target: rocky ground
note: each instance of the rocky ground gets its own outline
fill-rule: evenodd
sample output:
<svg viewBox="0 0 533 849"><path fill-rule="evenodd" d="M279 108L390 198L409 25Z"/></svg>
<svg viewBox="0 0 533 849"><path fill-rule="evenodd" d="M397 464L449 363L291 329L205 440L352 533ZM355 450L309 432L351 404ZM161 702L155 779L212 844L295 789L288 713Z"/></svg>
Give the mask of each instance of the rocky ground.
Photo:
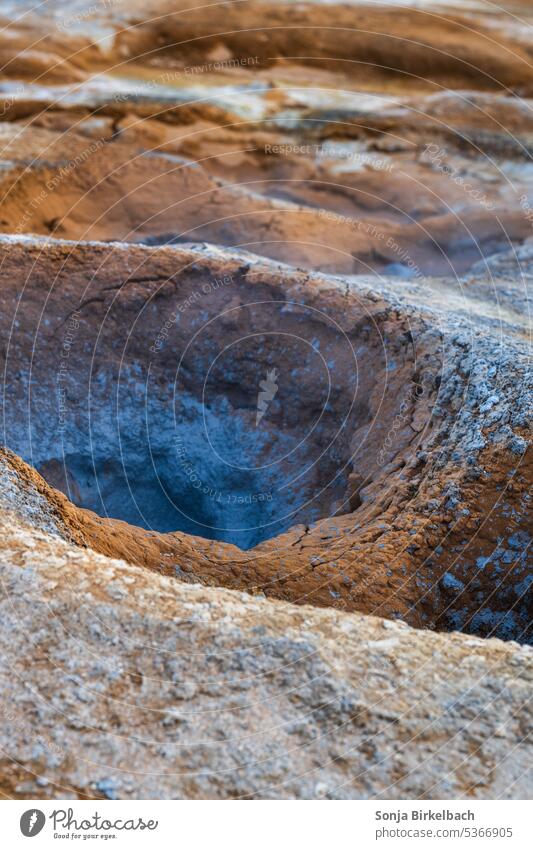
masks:
<svg viewBox="0 0 533 849"><path fill-rule="evenodd" d="M2 700L0 790L8 798L524 798L529 796L532 600L530 287L533 276L533 104L529 4L228 3L212 6L116 2L89 5L3 3L0 42L0 335L2 439L0 462Z"/></svg>

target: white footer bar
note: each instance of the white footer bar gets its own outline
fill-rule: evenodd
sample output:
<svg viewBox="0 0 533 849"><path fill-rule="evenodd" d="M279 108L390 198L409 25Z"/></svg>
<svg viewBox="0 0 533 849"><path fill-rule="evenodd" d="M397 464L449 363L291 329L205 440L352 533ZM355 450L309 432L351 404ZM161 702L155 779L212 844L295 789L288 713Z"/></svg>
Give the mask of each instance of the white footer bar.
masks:
<svg viewBox="0 0 533 849"><path fill-rule="evenodd" d="M429 802L321 801L128 801L4 801L2 809L2 842L5 847L21 846L44 847L76 844L80 845L130 847L205 847L241 849L364 849L369 846L384 847L452 847L456 849L482 847L532 847L531 803L518 801L433 801Z"/></svg>

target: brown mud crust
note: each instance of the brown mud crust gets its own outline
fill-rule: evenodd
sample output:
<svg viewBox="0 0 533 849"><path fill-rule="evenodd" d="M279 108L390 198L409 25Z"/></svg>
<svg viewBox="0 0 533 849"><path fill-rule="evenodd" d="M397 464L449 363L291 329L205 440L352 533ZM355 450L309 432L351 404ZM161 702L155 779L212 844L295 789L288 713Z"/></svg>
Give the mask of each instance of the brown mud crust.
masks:
<svg viewBox="0 0 533 849"><path fill-rule="evenodd" d="M4 73L2 212L0 227L4 232L51 234L62 238L140 241L150 243L204 241L246 248L264 256L313 269L346 274L389 271L455 276L490 254L519 243L531 235L531 224L518 202L531 180L526 164L531 149L533 80L527 45L502 17L404 8L239 3L196 9L174 3L151 17L146 8L104 9L104 21L49 5L53 26L39 22L39 50L29 49L35 40L35 20L28 15L6 39Z"/></svg>
<svg viewBox="0 0 533 849"><path fill-rule="evenodd" d="M75 502L107 515L130 516L129 524L102 518L45 489L77 543L184 580L247 590L274 598L400 618L418 627L454 628L527 640L529 632L528 556L530 453L526 451L528 384L527 354L520 341L495 349L494 338L450 313L430 312L396 298L393 285L377 287L311 274L208 248L138 248L22 239L1 243L3 337L8 338L4 370L20 377L3 394L6 442ZM223 429L226 441L240 440L239 455L274 462L280 474L239 482L241 494L258 479L272 496L248 513L245 494L237 519L259 520L267 537L283 526L291 528L257 544L252 530L218 535L216 529L234 517L228 493L236 488L234 476L210 478L216 458L206 443L195 445L190 432L201 433L205 406L217 417L207 426ZM276 411L265 420L264 441L254 443L256 376L276 367L288 375L302 351L279 345L279 333L301 340L307 334L326 358L335 380L328 393L330 409L314 429L309 427L325 398L317 367L302 365ZM200 493L191 533L156 533L162 506L152 514L143 499L155 497L159 485L177 508L166 520L174 528L190 517L189 504ZM212 394L204 375L220 352L231 352ZM298 443L294 462L279 460L288 433ZM57 421L57 375L66 387L61 420ZM248 352L243 341L251 333L261 337L261 346ZM21 294L19 271L28 268ZM153 463L157 478L145 471ZM224 404L218 405L221 384Z"/></svg>

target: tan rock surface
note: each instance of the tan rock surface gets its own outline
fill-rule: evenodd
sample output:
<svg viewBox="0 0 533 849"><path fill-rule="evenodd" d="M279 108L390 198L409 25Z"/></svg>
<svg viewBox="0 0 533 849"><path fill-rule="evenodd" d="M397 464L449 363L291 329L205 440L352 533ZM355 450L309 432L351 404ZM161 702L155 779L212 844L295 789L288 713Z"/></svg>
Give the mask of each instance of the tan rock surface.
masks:
<svg viewBox="0 0 533 849"><path fill-rule="evenodd" d="M14 513L3 512L1 522L2 627L0 631L2 676L0 789L8 797L55 798L472 798L528 796L531 746L527 739L532 719L529 705L533 672L531 650L511 643L413 631L404 624L251 598L245 594L186 584L65 544L59 537L23 524ZM49 524L48 516L32 514L33 524Z"/></svg>

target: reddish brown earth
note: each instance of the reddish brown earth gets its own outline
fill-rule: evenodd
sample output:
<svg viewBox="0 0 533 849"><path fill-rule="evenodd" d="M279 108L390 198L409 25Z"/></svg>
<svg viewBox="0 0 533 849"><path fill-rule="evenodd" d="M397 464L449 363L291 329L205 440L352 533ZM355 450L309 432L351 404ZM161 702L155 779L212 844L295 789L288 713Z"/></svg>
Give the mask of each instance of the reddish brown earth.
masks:
<svg viewBox="0 0 533 849"><path fill-rule="evenodd" d="M352 420L353 432L345 449L349 471L335 516L298 526L243 553L234 546L180 533L160 534L80 510L24 466L23 475L51 498L76 543L182 579L250 591L286 600L402 618L417 627L453 627L525 638L530 611L527 589L527 532L530 515L528 488L532 461L522 452L527 431L520 406L516 404L516 386L525 387L527 361L521 362L520 342L511 356L495 351L489 335L468 333L452 317L436 331L434 315L396 301L391 288L378 295L364 284L353 282L349 291L338 281L226 254L221 258L207 249L123 248L94 244L6 241L2 246L4 338L9 338L5 370L22 378L6 390L4 420L12 447L31 457L46 478L79 501L74 456L58 435L48 448L38 447L58 405L54 394L59 358L67 340L69 375L66 418L82 451L84 402L92 382L104 387L102 397L94 396L93 421L99 408L108 403L118 381L127 382L128 363L151 364L154 396L171 382L179 357L200 312L216 317L229 302L233 310L261 302L260 321L268 321L265 304L274 303L277 324L279 301L305 305L307 329L328 344L328 321L335 320L357 350L357 397L366 400ZM156 357L148 351L175 302L185 303L204 280L231 280L231 301L226 286L189 307L186 328L175 327ZM353 368L341 346L335 355L336 330L328 348L336 360L335 371ZM29 271L22 295L16 271L24 263ZM80 324L70 345L67 329L72 314ZM243 334L241 329L215 325L215 332ZM339 395L333 421L343 417L343 398ZM281 372L291 365L276 358ZM227 388L237 413L240 403ZM486 398L498 397L481 413ZM309 310L326 310L316 320ZM500 373L490 378L497 361ZM17 332L8 330L14 317ZM98 466L103 480L106 464ZM141 412L147 401L139 396Z"/></svg>
<svg viewBox="0 0 533 849"><path fill-rule="evenodd" d="M517 168L510 179L507 160L520 160L530 146L532 75L527 46L509 26L496 29L497 15L480 18L420 10L313 5L311 22L305 6L248 4L194 10L174 4L151 17L145 9L105 9L114 40L92 39L83 32L101 21L55 11L54 27L39 30L39 51L35 50L35 21L30 16L5 37L13 58L6 62L4 158L9 164L2 178L2 226L5 232L50 234L65 238L92 239L209 241L228 246L243 245L259 254L316 269L346 273L384 270L405 254L423 273L454 274L494 251L532 235L518 200L528 176ZM471 189L484 197L478 204L425 153L427 145L446 150L445 164L458 170ZM267 38L263 23L268 8L271 19Z"/></svg>

